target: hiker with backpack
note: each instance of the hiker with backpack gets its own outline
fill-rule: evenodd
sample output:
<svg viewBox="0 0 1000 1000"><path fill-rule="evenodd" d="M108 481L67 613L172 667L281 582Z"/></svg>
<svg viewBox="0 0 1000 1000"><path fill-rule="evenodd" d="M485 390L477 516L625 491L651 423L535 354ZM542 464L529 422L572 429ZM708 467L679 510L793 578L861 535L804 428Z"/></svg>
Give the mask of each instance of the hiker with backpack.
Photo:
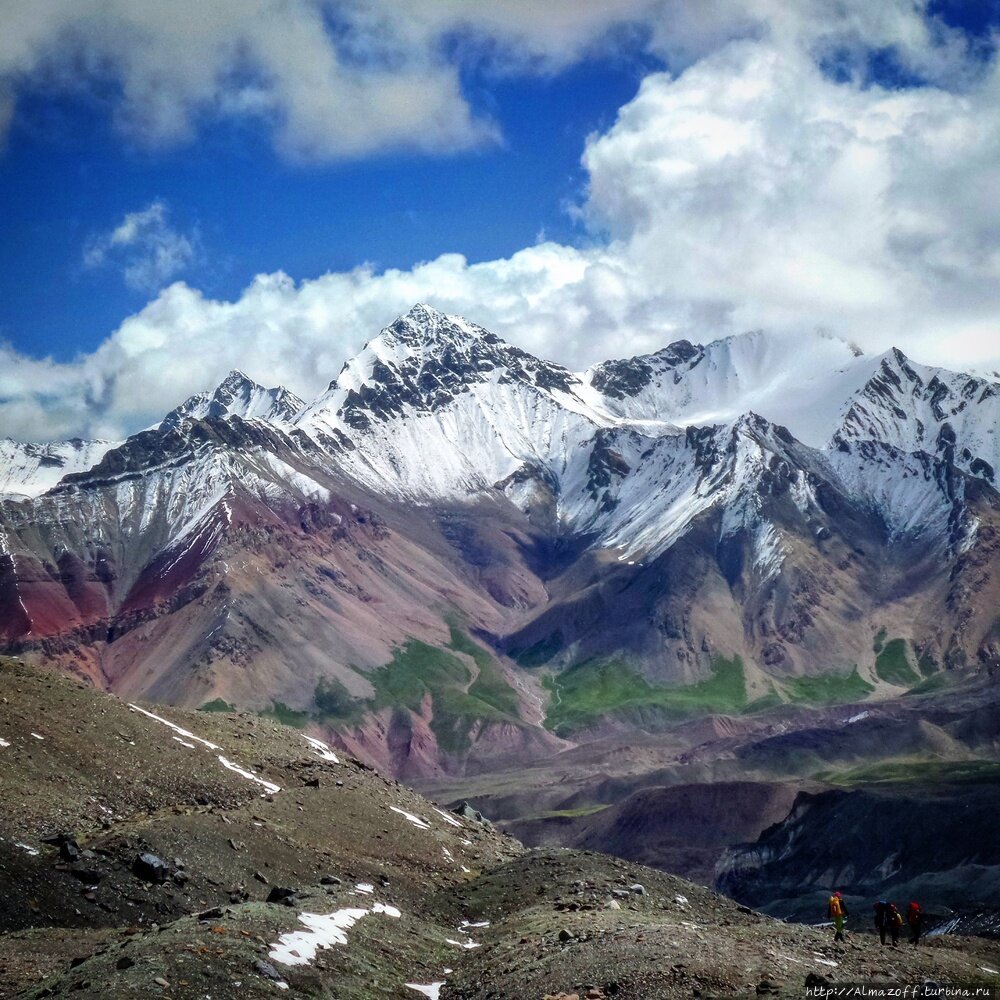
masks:
<svg viewBox="0 0 1000 1000"><path fill-rule="evenodd" d="M903 923L903 918L895 903L888 903L888 923L893 948L898 946L900 929Z"/></svg>
<svg viewBox="0 0 1000 1000"><path fill-rule="evenodd" d="M885 900L879 900L874 907L874 925L879 934L880 940L882 946L886 946L886 938L891 929L890 912L890 904Z"/></svg>
<svg viewBox="0 0 1000 1000"><path fill-rule="evenodd" d="M919 943L923 928L924 916L918 903L911 901L907 911L907 923L911 932L910 943L915 948Z"/></svg>
<svg viewBox="0 0 1000 1000"><path fill-rule="evenodd" d="M832 921L835 929L835 934L834 941L844 942L844 925L847 914L847 908L840 891L835 891L828 901L828 914Z"/></svg>

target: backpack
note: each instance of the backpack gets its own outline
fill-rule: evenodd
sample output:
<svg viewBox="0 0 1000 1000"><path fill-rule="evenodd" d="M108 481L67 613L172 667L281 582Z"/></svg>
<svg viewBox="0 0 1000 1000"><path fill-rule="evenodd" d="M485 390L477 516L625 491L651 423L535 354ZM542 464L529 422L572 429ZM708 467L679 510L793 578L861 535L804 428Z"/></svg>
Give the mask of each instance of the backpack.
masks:
<svg viewBox="0 0 1000 1000"><path fill-rule="evenodd" d="M840 897L834 896L830 896L829 909L830 916L835 918L838 917L843 916L843 909Z"/></svg>
<svg viewBox="0 0 1000 1000"><path fill-rule="evenodd" d="M890 918L892 925L898 928L903 924L903 920L902 916L896 908L893 908L890 912Z"/></svg>
<svg viewBox="0 0 1000 1000"><path fill-rule="evenodd" d="M913 901L909 906L907 915L908 923L913 926L919 923L921 918L921 914L919 905Z"/></svg>

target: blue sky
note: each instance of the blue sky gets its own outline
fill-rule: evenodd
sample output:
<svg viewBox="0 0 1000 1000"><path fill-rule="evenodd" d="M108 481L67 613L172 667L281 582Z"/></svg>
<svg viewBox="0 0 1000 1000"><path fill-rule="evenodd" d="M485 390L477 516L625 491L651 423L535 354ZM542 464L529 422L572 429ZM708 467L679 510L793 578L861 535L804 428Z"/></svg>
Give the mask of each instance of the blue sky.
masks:
<svg viewBox="0 0 1000 1000"><path fill-rule="evenodd" d="M342 163L290 163L274 152L265 127L218 124L203 128L195 142L174 150L146 150L114 133L104 106L65 95L30 94L19 109L0 166L0 212L6 236L0 245L0 335L20 350L64 360L94 348L129 314L143 307L154 288L128 288L114 266L85 268L82 262L87 241L158 198L168 206L170 224L179 231L197 234L197 252L176 274L213 297L234 299L257 273L282 270L302 280L370 261L380 268L404 268L447 252L459 252L473 262L508 256L543 235L567 243L588 239L568 208L580 202L586 180L579 161L586 135L612 125L617 109L634 96L643 74L656 62L642 52L627 50L590 59L559 72L526 78L471 73L464 82L470 97L503 127L502 141L451 155L393 151Z"/></svg>
<svg viewBox="0 0 1000 1000"><path fill-rule="evenodd" d="M291 7L268 0L178 0L168 8L151 0L53 0L45 5L0 4L0 220L0 436L118 435L133 430L237 366L308 396L331 379L345 357L418 298L469 316L529 350L573 366L656 349L679 337L702 341L759 327L830 331L875 352L895 345L926 362L989 371L1000 368L1000 75L995 52L1000 0L798 0L557 0L544 6L517 0L481 5L458 0L305 0Z"/></svg>

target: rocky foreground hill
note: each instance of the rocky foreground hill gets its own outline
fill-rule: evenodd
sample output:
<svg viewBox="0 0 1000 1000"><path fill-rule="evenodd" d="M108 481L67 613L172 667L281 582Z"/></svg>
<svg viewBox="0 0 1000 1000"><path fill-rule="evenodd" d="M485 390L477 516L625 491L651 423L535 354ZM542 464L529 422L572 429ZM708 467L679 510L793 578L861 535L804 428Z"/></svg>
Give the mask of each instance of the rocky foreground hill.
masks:
<svg viewBox="0 0 1000 1000"><path fill-rule="evenodd" d="M436 805L310 735L254 714L198 713L126 703L73 680L6 659L0 667L0 997L30 1000L51 997L233 998L290 996L363 1000L415 997L539 1000L547 996L662 998L763 995L800 996L806 983L865 979L999 982L1000 944L976 937L940 937L919 950L880 950L870 936L859 934L836 946L826 930L782 923L677 877L593 852L556 849L529 850L467 810Z"/></svg>

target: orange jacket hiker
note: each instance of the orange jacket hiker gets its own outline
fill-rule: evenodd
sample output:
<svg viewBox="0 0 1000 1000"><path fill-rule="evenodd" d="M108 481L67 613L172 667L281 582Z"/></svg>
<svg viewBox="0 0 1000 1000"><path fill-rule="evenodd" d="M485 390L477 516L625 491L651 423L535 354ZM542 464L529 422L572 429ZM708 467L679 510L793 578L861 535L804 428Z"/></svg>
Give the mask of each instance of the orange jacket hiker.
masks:
<svg viewBox="0 0 1000 1000"><path fill-rule="evenodd" d="M833 922L835 929L835 941L843 941L844 920L847 914L847 909L842 897L841 893L838 891L833 893L829 899L828 906L828 914Z"/></svg>

